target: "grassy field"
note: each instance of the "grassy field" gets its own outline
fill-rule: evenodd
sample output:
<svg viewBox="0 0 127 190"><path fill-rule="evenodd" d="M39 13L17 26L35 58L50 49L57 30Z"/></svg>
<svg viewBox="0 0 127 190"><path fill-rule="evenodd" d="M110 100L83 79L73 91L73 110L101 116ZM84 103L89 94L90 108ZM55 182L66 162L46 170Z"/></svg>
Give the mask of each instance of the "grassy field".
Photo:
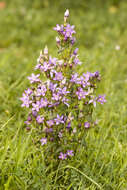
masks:
<svg viewBox="0 0 127 190"><path fill-rule="evenodd" d="M4 5L0 6L0 99L0 190L93 190L127 190L127 1L103 1L91 0L88 2L84 0L75 1L69 0L61 1L35 0L27 1L15 0L11 1L7 0ZM27 76L30 75L36 63L37 58L41 49L47 44L51 54L56 55L55 46L55 39L56 33L51 29L58 23L62 23L63 15L66 8L70 8L71 17L70 22L76 26L77 45L83 65L79 69L79 73L88 70L92 72L97 70L101 72L102 79L97 93L106 94L107 102L104 106L98 106L95 114L99 121L98 126L94 129L88 131L86 135L86 149L81 151L78 156L68 162L68 166L65 161L54 173L47 171L50 169L45 166L43 151L36 148L32 142L31 133L26 132L24 122L26 114L24 110L20 107L21 103L19 98L24 90L28 85ZM57 181L60 178L61 172L64 178L64 183L58 186ZM68 170L72 172L68 180ZM52 177L55 172L55 179L52 183Z"/></svg>

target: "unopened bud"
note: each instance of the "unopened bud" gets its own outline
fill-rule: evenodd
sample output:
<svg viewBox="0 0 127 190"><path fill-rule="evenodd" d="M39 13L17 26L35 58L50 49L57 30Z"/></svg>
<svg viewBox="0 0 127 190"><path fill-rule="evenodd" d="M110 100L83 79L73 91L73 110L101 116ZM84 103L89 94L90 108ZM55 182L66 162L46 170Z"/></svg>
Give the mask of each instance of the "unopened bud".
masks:
<svg viewBox="0 0 127 190"><path fill-rule="evenodd" d="M60 41L59 37L56 37L56 41L59 45Z"/></svg>
<svg viewBox="0 0 127 190"><path fill-rule="evenodd" d="M45 46L44 51L44 55L48 55L48 48L49 47Z"/></svg>
<svg viewBox="0 0 127 190"><path fill-rule="evenodd" d="M69 10L67 9L64 14L64 17L69 17Z"/></svg>
<svg viewBox="0 0 127 190"><path fill-rule="evenodd" d="M78 51L78 48L76 48L73 53L75 55L77 55Z"/></svg>

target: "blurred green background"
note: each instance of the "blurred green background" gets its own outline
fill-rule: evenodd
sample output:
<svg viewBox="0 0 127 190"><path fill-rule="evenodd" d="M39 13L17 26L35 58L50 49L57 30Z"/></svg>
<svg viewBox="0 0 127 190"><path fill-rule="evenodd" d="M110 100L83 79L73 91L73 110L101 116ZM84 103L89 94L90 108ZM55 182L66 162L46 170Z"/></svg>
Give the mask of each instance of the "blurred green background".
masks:
<svg viewBox="0 0 127 190"><path fill-rule="evenodd" d="M56 32L52 28L58 23L62 23L64 13L67 8L70 10L70 23L76 25L76 34L77 42L76 46L79 47L80 58L83 63L82 67L78 67L79 72L88 71L93 71L100 70L102 77L102 81L99 88L98 93L105 93L107 98L107 103L102 107L98 107L96 114L100 122L97 131L89 131L87 138L88 148L87 157L80 157L80 161L84 159L84 164L81 169L101 184L105 190L127 190L127 1L125 0L23 0L4 0L0 2L0 126L0 155L1 153L0 162L0 189L10 190L25 189L42 189L36 184L41 184L38 178L32 180L31 185L28 185L29 177L25 172L24 165L25 163L30 171L34 171L34 176L38 176L34 170L35 165L28 166L25 161L32 150L32 145L27 148L30 141L24 129L25 112L20 106L19 98L24 90L28 85L27 76L31 74L36 63L40 51L47 44L49 48L49 52L55 56L57 52L55 41ZM16 181L9 178L11 172L12 177L14 172L25 185L22 187L20 183L17 186L14 181ZM86 183L87 190L95 190L96 186ZM80 183L84 180L79 179ZM35 160L38 158L35 155ZM36 163L37 169L39 167Z"/></svg>

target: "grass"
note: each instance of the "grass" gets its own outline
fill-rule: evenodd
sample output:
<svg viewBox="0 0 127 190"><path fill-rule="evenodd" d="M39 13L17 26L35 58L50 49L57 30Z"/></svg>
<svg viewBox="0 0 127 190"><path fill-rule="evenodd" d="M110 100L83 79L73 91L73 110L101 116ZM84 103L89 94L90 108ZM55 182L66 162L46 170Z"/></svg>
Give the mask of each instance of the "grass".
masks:
<svg viewBox="0 0 127 190"><path fill-rule="evenodd" d="M49 2L49 0L25 1L16 0L12 1L6 0L6 7L0 10L0 96L0 186L0 190L53 190L96 190L100 189L107 190L127 190L127 97L127 29L126 25L127 17L127 1L94 1L72 1L70 0ZM32 137L31 133L27 133L25 129L24 122L26 113L20 106L21 102L19 100L23 91L28 85L26 78L31 73L40 51L47 43L50 50L51 54L55 55L55 37L56 33L52 29L56 24L62 22L63 14L66 8L70 8L71 16L71 23L76 24L77 36L77 46L79 47L81 59L83 63L82 67L78 68L79 72L88 71L94 71L99 70L102 75L102 79L98 93L105 93L107 97L107 102L104 107L98 106L95 115L99 120L98 126L94 129L87 131L86 138L87 147L81 150L77 156L66 165L65 163L60 164L55 172L51 170L52 164L47 168L45 165L43 151L35 147L32 141ZM59 186L57 182L63 175L64 181ZM120 45L120 50L116 50L116 45ZM68 178L68 173L71 173L71 177ZM53 176L55 176L55 180L51 181Z"/></svg>

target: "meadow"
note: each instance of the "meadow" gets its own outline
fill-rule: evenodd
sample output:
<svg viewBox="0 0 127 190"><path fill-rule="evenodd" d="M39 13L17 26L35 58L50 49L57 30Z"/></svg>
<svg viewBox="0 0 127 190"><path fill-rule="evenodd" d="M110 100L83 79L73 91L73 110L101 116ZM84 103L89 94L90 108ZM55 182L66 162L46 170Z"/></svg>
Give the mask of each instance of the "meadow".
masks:
<svg viewBox="0 0 127 190"><path fill-rule="evenodd" d="M48 0L25 1L17 0L10 1L6 0L4 6L0 4L0 93L0 190L94 190L127 190L127 25L127 0L119 1L115 0L108 1L92 0L88 1L84 0L75 1L69 0L52 1ZM77 42L76 45L79 49L80 60L84 63L78 67L78 72L94 71L98 70L101 74L102 79L97 93L106 94L107 103L104 106L98 105L94 115L98 120L98 125L94 128L86 132L86 148L82 150L79 154L71 160L62 163L55 171L51 171L52 161L50 166L46 168L45 161L45 156L42 149L37 148L32 141L32 133L26 131L26 127L24 123L26 115L26 111L21 106L21 102L19 99L22 95L22 93L28 85L27 77L32 73L41 49L47 44L49 49L49 52L55 56L57 52L56 49L55 38L56 34L53 28L56 24L62 22L64 12L66 8L69 8L71 14L70 19L70 23L75 25ZM56 182L63 176L63 183L59 184ZM68 178L68 170L72 174Z"/></svg>

